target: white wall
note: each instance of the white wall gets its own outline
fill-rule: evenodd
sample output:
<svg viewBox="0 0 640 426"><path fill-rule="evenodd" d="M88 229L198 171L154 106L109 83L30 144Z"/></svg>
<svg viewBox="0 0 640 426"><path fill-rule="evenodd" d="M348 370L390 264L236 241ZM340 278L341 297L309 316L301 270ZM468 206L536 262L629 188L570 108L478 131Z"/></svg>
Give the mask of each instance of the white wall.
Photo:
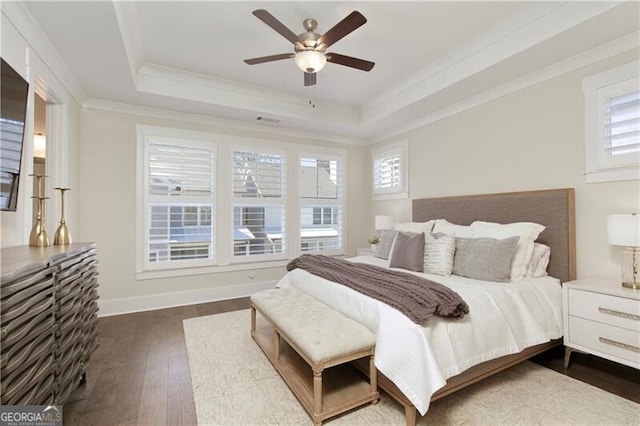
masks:
<svg viewBox="0 0 640 426"><path fill-rule="evenodd" d="M271 286L285 274L284 266L229 272L222 272L180 277L136 280L136 231L136 123L258 138L284 142L319 144L347 150L348 233L345 238L348 254L354 254L357 247L363 245L371 231L361 217L370 217L370 193L361 189L367 187L366 176L361 171L366 168L368 157L366 146L338 145L318 140L311 140L221 127L213 124L202 124L84 107L82 114L82 144L79 162L81 179L80 192L83 201L80 207L80 233L84 239L96 242L100 253L100 293L102 314L223 298L245 295L262 286Z"/></svg>
<svg viewBox="0 0 640 426"><path fill-rule="evenodd" d="M33 31L24 31L15 27L13 23L5 14L7 7L3 4L1 19L1 56L30 83L22 161L17 212L0 212L0 248L28 244L29 234L32 224L32 213L33 177L29 176L33 171L33 143L35 108L34 96L35 91L49 104L56 103L56 114L47 113L47 120L59 122L56 135L47 135L48 139L46 172L49 177L45 181L45 195L51 198L45 202L45 223L51 242L60 218L60 194L52 188L62 185L77 190L79 178L77 171L80 129L80 106L56 75L63 73L56 64L44 61L42 57L52 53L38 50L34 44L43 45L36 40L26 40L21 34L28 33L33 35ZM73 238L75 234L74 227L78 220L78 199L72 191L66 198L65 213ZM14 4L8 10L15 12Z"/></svg>
<svg viewBox="0 0 640 426"><path fill-rule="evenodd" d="M640 53L636 50L535 85L404 134L410 141L409 186L411 198L573 187L576 192L576 222L577 278L594 277L619 280L620 248L608 246L606 236L607 214L640 211L640 181L591 184L585 184L584 109L581 80L586 76L638 59ZM375 214L391 214L399 221L410 220L410 200L375 202L374 209Z"/></svg>

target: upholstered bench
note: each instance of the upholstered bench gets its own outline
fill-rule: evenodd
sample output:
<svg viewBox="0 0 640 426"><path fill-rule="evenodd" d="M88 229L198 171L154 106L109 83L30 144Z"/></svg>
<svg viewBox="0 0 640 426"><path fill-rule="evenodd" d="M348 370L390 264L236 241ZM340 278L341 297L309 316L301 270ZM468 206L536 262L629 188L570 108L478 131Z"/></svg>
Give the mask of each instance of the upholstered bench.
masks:
<svg viewBox="0 0 640 426"><path fill-rule="evenodd" d="M377 375L374 359L375 335L365 326L330 308L316 299L294 288L287 287L267 290L254 294L251 298L251 334L312 418L315 425L327 419L370 402L376 404L380 398L377 389ZM353 369L345 364L365 357L369 358L369 383ZM344 368L332 376L341 383L331 383L329 377L323 386L323 374L329 367ZM257 313L266 320L272 335L271 339L256 326ZM282 337L298 355L287 353L281 342ZM307 365L306 370L295 363L301 357Z"/></svg>

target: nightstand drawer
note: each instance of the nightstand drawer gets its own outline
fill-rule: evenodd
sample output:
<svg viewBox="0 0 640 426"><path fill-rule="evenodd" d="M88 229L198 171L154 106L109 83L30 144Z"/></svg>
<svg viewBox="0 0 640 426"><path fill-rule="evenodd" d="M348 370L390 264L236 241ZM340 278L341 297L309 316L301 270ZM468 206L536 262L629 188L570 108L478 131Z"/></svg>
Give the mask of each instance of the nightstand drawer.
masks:
<svg viewBox="0 0 640 426"><path fill-rule="evenodd" d="M568 315L579 317L590 320L625 328L637 333L640 332L640 305L636 300L575 289L569 289L568 294Z"/></svg>
<svg viewBox="0 0 640 426"><path fill-rule="evenodd" d="M567 343L580 349L580 346L584 348L588 348L590 352L597 354L599 352L603 354L612 355L634 363L636 367L640 366L640 332L621 328L583 319L584 318L571 317L569 323L569 334Z"/></svg>

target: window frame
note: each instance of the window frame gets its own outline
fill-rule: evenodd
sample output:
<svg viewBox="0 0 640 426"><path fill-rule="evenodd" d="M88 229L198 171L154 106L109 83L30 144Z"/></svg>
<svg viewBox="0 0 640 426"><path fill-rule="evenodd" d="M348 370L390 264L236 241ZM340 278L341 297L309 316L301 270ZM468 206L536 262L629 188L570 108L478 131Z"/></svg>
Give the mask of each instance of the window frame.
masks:
<svg viewBox="0 0 640 426"><path fill-rule="evenodd" d="M606 152L604 112L607 92L622 90L622 94L627 90L640 90L640 61L635 61L585 78L582 85L584 98L585 118L585 178L587 183L609 182L631 180L640 180L640 152L628 154L623 158L612 159Z"/></svg>
<svg viewBox="0 0 640 426"><path fill-rule="evenodd" d="M295 171L298 183L297 194L297 209L298 222L296 227L297 232L295 249L298 255L304 253L308 254L312 253L328 255L344 255L346 242L346 184L347 156L345 151L341 150L337 150L329 152L315 152L311 150L305 150L298 153L296 162L297 170ZM338 234L338 248L315 250L303 250L302 231L302 221L301 217L303 208L311 208L312 215L315 208L321 208L321 226L325 224L324 217L325 209L328 208L332 209L332 225L333 223L334 209L339 208L342 213L337 225L339 226L340 230ZM317 161L337 161L337 173L339 184L336 198L319 198L303 197L301 187L300 168L302 159L314 159Z"/></svg>
<svg viewBox="0 0 640 426"><path fill-rule="evenodd" d="M152 271L160 271L201 267L216 264L218 253L216 227L212 224L216 221L217 193L217 162L218 156L217 147L212 134L201 132L142 125L137 125L137 168L137 195L138 206L137 217L136 267L137 272ZM153 143L177 146L194 146L212 151L214 162L212 173L214 177L212 197L192 196L181 196L179 200L183 208L182 217L184 221L184 207L191 205L201 205L210 202L212 206L211 217L211 240L210 245L212 253L210 258L204 259L191 259L178 261L150 262L149 257L150 228L148 220L148 210L154 201L160 203L167 202L169 196L152 195L149 186L149 161L150 147Z"/></svg>
<svg viewBox="0 0 640 426"><path fill-rule="evenodd" d="M289 189L288 185L289 163L289 157L286 149L260 146L254 143L248 143L244 144L234 143L230 148L230 156L229 160L230 168L230 203L229 208L231 216L231 221L230 225L231 233L231 239L228 253L231 264L242 264L275 260L281 260L288 259L288 218L290 214L287 201ZM235 256L235 241L233 238L235 207L281 206L282 205L284 214L283 235L281 239L282 249L282 253L248 255L244 256ZM235 152L239 151L255 153L262 155L277 155L282 157L283 161L282 167L284 171L281 176L281 185L282 191L280 197L267 198L237 197L234 194L234 174Z"/></svg>
<svg viewBox="0 0 640 426"><path fill-rule="evenodd" d="M404 139L396 142L379 146L371 150L371 188L374 201L380 200L397 199L409 198L408 171L408 159L409 139ZM399 156L400 167L399 176L399 185L388 188L376 188L376 161L393 156Z"/></svg>
<svg viewBox="0 0 640 426"><path fill-rule="evenodd" d="M309 145L304 143L285 142L276 140L197 131L144 124L137 124L136 171L136 249L135 272L136 280L147 280L174 277L183 277L199 275L283 267L292 259L303 253L300 247L300 211L299 164L300 158L317 158L340 159L342 163L342 197L343 201L342 248L338 251L322 254L333 255L344 255L346 250L347 232L346 216L347 212L346 200L347 188L347 151L344 149ZM177 265L166 265L171 262L163 262L159 265L145 266L147 253L145 248L147 227L145 215L147 203L145 188L148 171L145 166L147 156L144 141L149 135L171 137L179 140L199 139L216 146L215 183L214 203L212 209L212 229L215 234L214 250L215 258L188 262L183 260ZM247 260L239 261L233 254L233 222L234 188L232 172L233 168L233 152L239 148L243 150L257 150L257 152L274 152L286 155L286 173L282 176L286 184L286 200L284 210L286 215L285 244L286 249L282 256L247 256ZM251 204L254 199L246 198L241 201Z"/></svg>

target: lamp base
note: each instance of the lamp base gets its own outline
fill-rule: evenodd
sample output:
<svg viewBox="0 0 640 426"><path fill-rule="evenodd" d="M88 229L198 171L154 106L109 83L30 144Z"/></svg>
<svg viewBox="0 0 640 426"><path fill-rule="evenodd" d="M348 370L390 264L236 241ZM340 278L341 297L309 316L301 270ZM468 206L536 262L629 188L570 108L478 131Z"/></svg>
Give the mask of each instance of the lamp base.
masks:
<svg viewBox="0 0 640 426"><path fill-rule="evenodd" d="M640 289L640 282L622 282L622 286L626 288L636 289Z"/></svg>

